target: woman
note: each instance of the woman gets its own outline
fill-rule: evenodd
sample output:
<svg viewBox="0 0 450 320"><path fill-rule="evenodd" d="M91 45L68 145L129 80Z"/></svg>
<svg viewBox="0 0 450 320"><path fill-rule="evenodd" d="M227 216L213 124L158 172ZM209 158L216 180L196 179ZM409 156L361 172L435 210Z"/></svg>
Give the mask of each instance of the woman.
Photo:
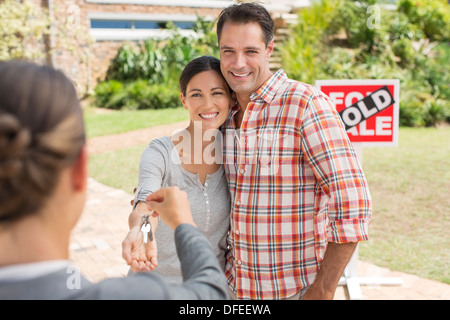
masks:
<svg viewBox="0 0 450 320"><path fill-rule="evenodd" d="M186 194L176 188L161 189L149 196L147 204L161 216L162 221L175 230L175 239L182 263L183 273L190 285L169 285L166 280L151 273L139 274L132 277L109 279L96 284L91 283L76 271L69 261L69 247L70 233L81 215L86 197L87 177L87 156L82 112L76 92L71 82L64 74L49 67L21 61L0 62L0 299L193 299L197 298L216 299L227 297L226 280L208 241L195 226L192 220Z"/></svg>
<svg viewBox="0 0 450 320"><path fill-rule="evenodd" d="M147 214L144 197L160 188L175 185L187 192L194 221L198 227L210 241L213 249L221 265L225 264L226 236L229 225L230 200L227 183L222 164L221 149L221 136L219 128L227 118L231 100L231 92L220 71L220 61L214 57L205 56L192 60L186 67L180 77L180 97L184 108L189 111L190 122L187 128L169 137L167 136L153 140L142 154L139 170L139 181L135 199L136 205L129 218L130 231L123 243L123 256L134 272L155 270L176 282L181 281L181 273L173 241L173 231L155 218L150 218L154 239L144 244L141 231L142 215Z"/></svg>

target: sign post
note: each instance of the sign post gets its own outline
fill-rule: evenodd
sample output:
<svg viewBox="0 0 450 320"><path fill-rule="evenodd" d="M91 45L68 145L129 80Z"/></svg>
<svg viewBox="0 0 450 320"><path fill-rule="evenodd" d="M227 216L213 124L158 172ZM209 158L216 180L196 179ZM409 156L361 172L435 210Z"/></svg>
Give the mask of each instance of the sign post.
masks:
<svg viewBox="0 0 450 320"><path fill-rule="evenodd" d="M332 100L344 123L349 137L355 147L355 151L362 166L363 147L398 146L399 110L399 93L400 85L399 80L317 80L315 86ZM383 278L375 277L363 278L357 276L357 265L359 248L358 245L340 280L338 285L346 285L350 299L362 299L360 285L402 285L402 278Z"/></svg>

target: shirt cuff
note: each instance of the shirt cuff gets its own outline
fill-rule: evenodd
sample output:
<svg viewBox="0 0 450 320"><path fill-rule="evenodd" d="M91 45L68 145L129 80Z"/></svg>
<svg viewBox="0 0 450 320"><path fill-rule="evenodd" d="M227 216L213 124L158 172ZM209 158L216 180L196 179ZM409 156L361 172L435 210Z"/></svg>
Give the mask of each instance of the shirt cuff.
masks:
<svg viewBox="0 0 450 320"><path fill-rule="evenodd" d="M343 243L365 241L369 240L368 233L368 227L371 220L363 219L345 219L331 222L327 228L327 238L328 242Z"/></svg>

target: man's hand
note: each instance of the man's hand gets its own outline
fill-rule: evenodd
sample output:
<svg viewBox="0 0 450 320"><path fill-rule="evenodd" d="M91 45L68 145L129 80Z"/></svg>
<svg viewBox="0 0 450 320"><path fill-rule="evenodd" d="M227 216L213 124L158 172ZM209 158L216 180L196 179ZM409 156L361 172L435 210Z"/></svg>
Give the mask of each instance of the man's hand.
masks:
<svg viewBox="0 0 450 320"><path fill-rule="evenodd" d="M314 283L309 287L302 300L330 300L334 299L335 292L340 278L351 257L357 246L357 242L345 243L341 244L329 242L322 262Z"/></svg>
<svg viewBox="0 0 450 320"><path fill-rule="evenodd" d="M181 224L187 223L196 226L193 220L186 192L182 191L177 187L163 188L147 196L146 200L149 211L154 210L161 218L161 220L174 230Z"/></svg>

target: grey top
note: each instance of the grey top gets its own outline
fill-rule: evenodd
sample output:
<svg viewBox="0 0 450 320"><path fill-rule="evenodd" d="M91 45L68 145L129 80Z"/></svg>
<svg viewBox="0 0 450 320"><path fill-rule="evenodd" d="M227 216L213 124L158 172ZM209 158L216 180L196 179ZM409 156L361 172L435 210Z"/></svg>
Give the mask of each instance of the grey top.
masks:
<svg viewBox="0 0 450 320"><path fill-rule="evenodd" d="M24 280L11 280L0 278L0 300L37 299L41 300L60 299L152 299L163 300L174 299L178 300L189 299L228 299L227 284L223 271L216 258L208 241L199 230L189 224L182 224L175 230L175 241L181 265L184 283L179 285L169 284L166 279L153 272L141 273L122 278L112 278L93 284L81 275L77 281L73 281L74 274L72 269L65 268L42 275ZM0 267L0 276L3 271Z"/></svg>
<svg viewBox="0 0 450 320"><path fill-rule="evenodd" d="M163 187L177 186L187 193L194 222L210 242L221 266L225 268L226 237L229 227L230 198L227 181L223 165L213 174L207 175L204 185L200 182L198 174L191 173L183 168L177 151L169 136L165 136L152 141L142 154L139 169L139 181L137 191L135 195L135 202L142 201L151 193ZM160 220L155 234L158 250L158 266L155 270L169 279L174 283L181 281L180 265L176 255L176 251L173 239L173 230Z"/></svg>

